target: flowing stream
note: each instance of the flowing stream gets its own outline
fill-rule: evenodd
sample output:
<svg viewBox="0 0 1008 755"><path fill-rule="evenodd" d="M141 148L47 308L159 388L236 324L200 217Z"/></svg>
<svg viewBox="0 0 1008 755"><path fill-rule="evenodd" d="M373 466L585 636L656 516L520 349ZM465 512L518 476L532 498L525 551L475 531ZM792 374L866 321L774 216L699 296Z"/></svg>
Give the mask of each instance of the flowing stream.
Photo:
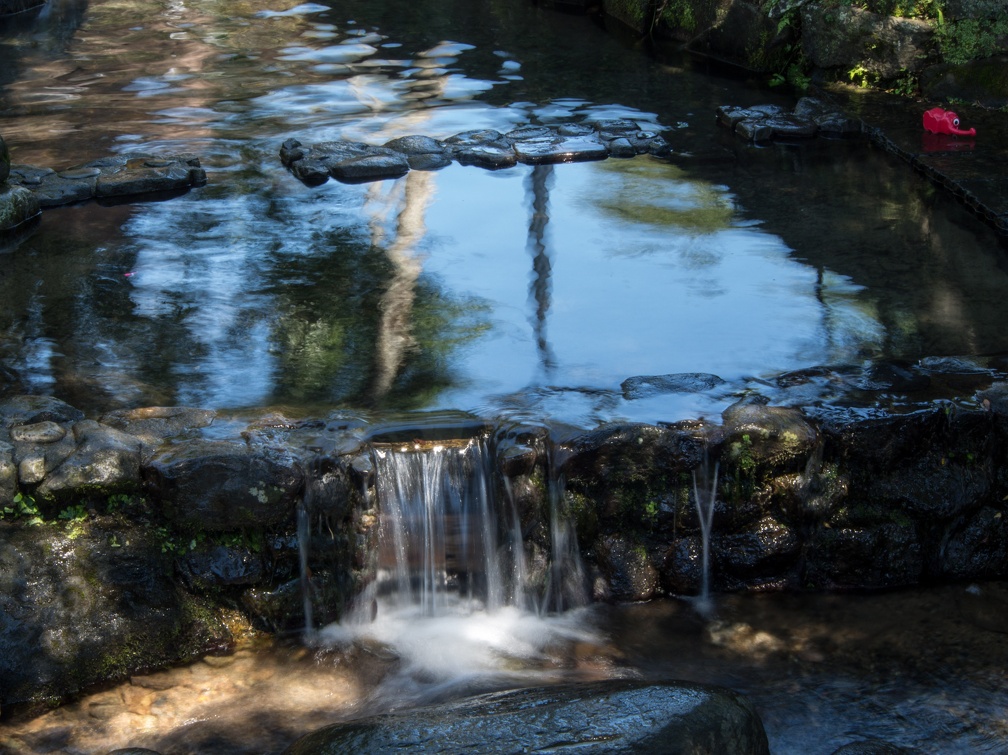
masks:
<svg viewBox="0 0 1008 755"><path fill-rule="evenodd" d="M713 122L720 104L794 103L794 95L710 72L686 59L649 57L635 41L580 17L509 0L329 1L50 0L40 14L0 26L0 129L16 162L60 168L135 149L200 155L209 185L169 200L47 209L36 232L17 247L0 250L0 391L54 394L93 416L116 407L174 404L323 417L339 407L372 419L441 410L590 427L605 421L716 418L742 393L765 392L771 376L813 366L1008 353L1008 271L1003 240L904 166L857 141L746 147ZM1003 752L1008 744L1005 586L982 584L857 596L715 595L703 616L690 603L670 600L631 606L583 605L575 537L555 510L549 564L530 564L507 496L490 491L479 439L423 450L378 449L385 544L379 578L354 617L329 627L310 626L307 644L244 637L235 655L143 675L31 720L0 722L0 751L91 753L133 743L168 752L278 752L298 734L333 721L503 686L622 676L687 679L724 684L751 696L766 724L774 753L826 753L862 735L942 753ZM355 139L378 144L409 133L445 138L463 130L629 117L648 129L667 131L678 157L670 162L646 158L491 171L457 165L374 184L303 186L282 168L277 153L283 140ZM712 373L725 381L703 390L635 395L621 388L628 377ZM701 477L695 499L714 505Z"/></svg>

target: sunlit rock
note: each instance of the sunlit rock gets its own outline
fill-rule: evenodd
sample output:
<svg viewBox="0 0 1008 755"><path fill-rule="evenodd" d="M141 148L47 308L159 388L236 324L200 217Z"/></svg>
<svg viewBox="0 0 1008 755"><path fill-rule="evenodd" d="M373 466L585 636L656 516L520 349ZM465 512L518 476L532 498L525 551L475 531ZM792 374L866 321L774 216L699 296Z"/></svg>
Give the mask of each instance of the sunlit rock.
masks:
<svg viewBox="0 0 1008 755"><path fill-rule="evenodd" d="M94 685L121 678L137 671L191 660L230 644L231 635L212 606L179 590L162 543L149 527L122 524L109 531L101 525L81 522L70 528L50 526L14 526L0 521L0 593L6 597L0 609L0 704L5 708L18 704L50 704Z"/></svg>
<svg viewBox="0 0 1008 755"><path fill-rule="evenodd" d="M140 439L146 452L155 449L170 439L179 439L195 436L201 428L209 427L216 415L216 411L186 407L144 407L133 409L114 410L101 416L100 421L104 424L122 431Z"/></svg>
<svg viewBox="0 0 1008 755"><path fill-rule="evenodd" d="M35 493L42 497L68 500L99 488L106 496L119 492L137 490L140 486L140 463L141 441L136 437L91 420L81 420L73 425L73 435L76 446L72 453L42 481Z"/></svg>

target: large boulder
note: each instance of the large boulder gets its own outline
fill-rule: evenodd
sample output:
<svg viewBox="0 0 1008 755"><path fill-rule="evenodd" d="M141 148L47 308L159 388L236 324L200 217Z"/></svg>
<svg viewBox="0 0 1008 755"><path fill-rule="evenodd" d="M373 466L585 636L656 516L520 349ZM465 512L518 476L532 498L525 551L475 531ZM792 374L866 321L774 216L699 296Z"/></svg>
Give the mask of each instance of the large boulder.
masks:
<svg viewBox="0 0 1008 755"><path fill-rule="evenodd" d="M351 752L360 754L410 750L431 753L501 753L579 750L595 753L647 752L656 754L729 753L736 755L762 755L769 752L764 726L748 700L729 690L691 683L652 684L634 681L606 681L587 684L515 690L478 696L466 700L334 725L302 737L285 751L286 755L322 755Z"/></svg>
<svg viewBox="0 0 1008 755"><path fill-rule="evenodd" d="M302 487L303 475L299 466L290 459L263 448L254 449L244 444L223 441L191 440L168 447L145 462L143 473L149 489L154 498L161 501L165 515L177 524L202 530L219 532L241 530L262 531L291 520Z"/></svg>
<svg viewBox="0 0 1008 755"><path fill-rule="evenodd" d="M136 671L186 661L228 645L233 637L215 609L181 589L172 577L171 562L156 534L146 527L94 521L26 526L0 521L0 636L0 707L18 704L52 704L93 685L123 678Z"/></svg>

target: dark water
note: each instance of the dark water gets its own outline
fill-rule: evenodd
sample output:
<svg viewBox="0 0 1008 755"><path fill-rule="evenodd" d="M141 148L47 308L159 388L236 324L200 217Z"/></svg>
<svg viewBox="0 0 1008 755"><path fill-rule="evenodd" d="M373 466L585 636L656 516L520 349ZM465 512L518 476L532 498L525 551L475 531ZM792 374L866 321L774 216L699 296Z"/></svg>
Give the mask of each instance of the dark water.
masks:
<svg viewBox="0 0 1008 755"><path fill-rule="evenodd" d="M209 172L209 185L172 201L48 210L35 236L4 254L0 280L0 352L8 391L50 392L92 413L119 406L182 404L226 408L281 407L294 414L325 413L336 407L382 411L457 409L493 416L551 417L585 426L607 419L665 420L716 413L762 378L813 365L856 365L867 359L1007 352L1004 247L984 226L903 166L863 145L835 141L752 149L736 142L713 122L717 104L794 103L790 95L648 57L629 40L599 29L590 20L512 2L282 4L51 2L41 19L19 21L0 36L0 126L17 162L61 167L136 148L198 153ZM665 128L679 155L670 163L647 158L489 172L461 166L363 186L304 187L282 169L276 152L288 135L307 144L336 137L379 143L411 132L445 138L464 129L629 116L648 128ZM625 400L619 385L629 376L710 371L729 382L714 391Z"/></svg>
<svg viewBox="0 0 1008 755"><path fill-rule="evenodd" d="M59 168L135 148L198 153L209 173L208 186L169 201L47 210L35 235L0 255L0 391L52 393L93 414L120 406L187 404L223 409L279 407L293 414L324 414L341 407L376 414L454 409L490 416L552 418L586 426L608 419L669 420L717 413L761 378L814 365L1008 352L1005 247L991 231L907 168L864 144L827 141L753 149L738 143L713 123L718 104L793 103L791 95L705 72L684 61L659 61L582 17L553 13L514 0L310 4L52 0L42 15L0 26L0 128L16 161ZM596 639L569 632L570 644L540 662L590 678L628 673L726 683L753 698L778 752L825 753L860 736L877 736L932 752L998 752L1008 749L1004 586L993 585L974 609L967 586L896 596L725 598L714 623L704 624L681 602L596 610ZM94 751L133 741L180 753L204 734L241 752L264 751L330 719L358 715L374 681L349 661L255 648L180 671L174 682L141 679L0 735L27 752ZM291 135L306 143L341 138L379 143L413 132L443 138L466 129L623 116L668 132L678 156L670 163L649 158L487 172L461 165L371 185L304 187L279 165L278 145ZM707 393L626 400L619 384L629 376L714 372L728 383ZM520 616L479 628L522 638L539 632Z"/></svg>

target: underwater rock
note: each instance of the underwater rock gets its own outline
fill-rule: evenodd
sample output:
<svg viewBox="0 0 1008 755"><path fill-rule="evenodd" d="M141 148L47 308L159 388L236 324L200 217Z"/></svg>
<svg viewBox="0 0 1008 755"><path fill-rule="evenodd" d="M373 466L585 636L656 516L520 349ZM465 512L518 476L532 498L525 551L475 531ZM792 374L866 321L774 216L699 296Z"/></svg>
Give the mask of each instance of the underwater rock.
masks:
<svg viewBox="0 0 1008 755"><path fill-rule="evenodd" d="M861 122L847 116L837 108L815 98L803 97L790 113L777 105L759 105L746 108L735 106L720 106L716 112L717 122L731 129L733 133L750 142L762 142L778 139L811 138L818 134L832 137L857 135L862 132Z"/></svg>
<svg viewBox="0 0 1008 755"><path fill-rule="evenodd" d="M624 399L633 400L669 393L691 393L709 390L726 382L718 376L708 373L679 373L655 376L635 376L624 380L621 384Z"/></svg>
<svg viewBox="0 0 1008 755"><path fill-rule="evenodd" d="M299 739L286 750L284 755L326 755L330 753L380 753L408 749L444 753L508 753L582 748L593 753L649 752L657 754L668 753L718 752L739 755L763 755L769 752L764 727L750 702L730 690L687 682L659 684L611 680L602 682L517 690L481 695L461 701L333 725Z"/></svg>

